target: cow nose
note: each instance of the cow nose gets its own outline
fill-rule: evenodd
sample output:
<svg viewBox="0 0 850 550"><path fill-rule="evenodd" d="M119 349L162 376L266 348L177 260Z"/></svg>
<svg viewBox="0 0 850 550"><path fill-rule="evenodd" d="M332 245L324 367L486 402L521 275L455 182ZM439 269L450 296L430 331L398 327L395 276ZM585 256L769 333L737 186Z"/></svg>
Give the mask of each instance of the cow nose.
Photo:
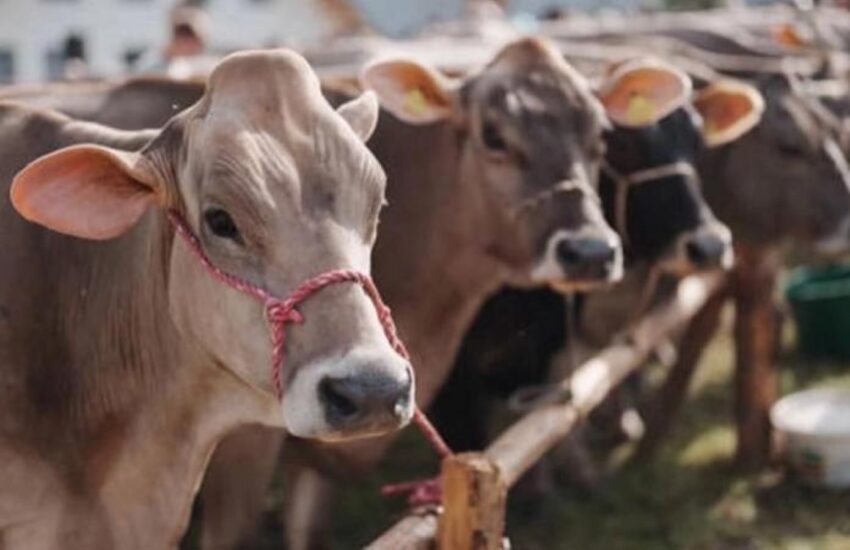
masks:
<svg viewBox="0 0 850 550"><path fill-rule="evenodd" d="M402 378L371 372L340 377L326 376L321 380L318 387L319 397L328 424L336 430L348 433L376 433L388 431L399 427L409 420L412 413L412 377L408 368Z"/></svg>
<svg viewBox="0 0 850 550"><path fill-rule="evenodd" d="M580 237L576 238L565 238L558 243L555 249L557 260L567 278L572 278L588 280L607 280L613 276L617 269L619 253L619 249L616 242L606 238L592 237Z"/></svg>
<svg viewBox="0 0 850 550"><path fill-rule="evenodd" d="M690 236L685 243L685 251L688 261L694 266L700 269L705 269L719 267L723 265L724 261L728 255L728 249L729 245L728 240L719 235L709 232L703 232Z"/></svg>

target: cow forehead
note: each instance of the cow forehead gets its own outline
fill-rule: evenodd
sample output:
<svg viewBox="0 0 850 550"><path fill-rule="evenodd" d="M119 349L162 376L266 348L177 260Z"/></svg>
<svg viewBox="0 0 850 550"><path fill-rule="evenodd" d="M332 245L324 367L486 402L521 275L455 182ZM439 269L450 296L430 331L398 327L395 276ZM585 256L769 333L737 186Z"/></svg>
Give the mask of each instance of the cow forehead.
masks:
<svg viewBox="0 0 850 550"><path fill-rule="evenodd" d="M211 74L204 97L198 105L197 115L208 123L222 126L235 124L266 131L277 136L289 134L295 137L301 134L311 134L316 130L324 127L343 138L356 142L356 138L339 117L323 97L319 81L305 60L296 53L285 50L243 52L231 55L224 59Z"/></svg>
<svg viewBox="0 0 850 550"><path fill-rule="evenodd" d="M319 81L305 60L297 54L286 50L270 50L239 53L226 57L211 74L204 98L199 102L195 114L197 122L190 128L204 137L199 142L203 144L204 151L215 159L221 151L256 166L279 163L276 159L287 159L287 171L296 171L303 174L320 170L341 177L357 172L382 173L366 147L323 96ZM273 170L275 166L265 166L264 171Z"/></svg>
<svg viewBox="0 0 850 550"><path fill-rule="evenodd" d="M536 39L525 39L506 46L483 71L467 83L467 100L480 103L482 107L499 112L504 118L531 121L541 118L573 120L587 118L601 118L602 109L591 92L588 82L571 67L551 46Z"/></svg>
<svg viewBox="0 0 850 550"><path fill-rule="evenodd" d="M287 50L242 51L228 56L221 61L210 75L206 95L214 100L221 101L251 99L251 103L244 105L245 108L274 106L305 101L313 101L321 96L319 81L307 63L300 55Z"/></svg>

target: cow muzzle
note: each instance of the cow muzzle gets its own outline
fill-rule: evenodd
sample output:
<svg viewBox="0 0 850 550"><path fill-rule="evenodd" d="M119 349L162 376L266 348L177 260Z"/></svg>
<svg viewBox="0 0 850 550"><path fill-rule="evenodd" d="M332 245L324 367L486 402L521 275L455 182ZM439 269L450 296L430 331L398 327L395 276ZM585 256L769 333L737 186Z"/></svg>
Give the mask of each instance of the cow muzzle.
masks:
<svg viewBox="0 0 850 550"><path fill-rule="evenodd" d="M673 253L670 258L662 263L662 268L669 273L682 276L697 272L719 269L728 269L732 267L734 257L732 245L731 233L727 227L719 223L711 223L682 235L677 239Z"/></svg>
<svg viewBox="0 0 850 550"><path fill-rule="evenodd" d="M623 268L623 259L622 248L619 238L612 232L573 232L561 230L551 236L547 242L543 257L533 271L532 277L537 282L544 282L560 291L573 291L616 282L622 278Z"/></svg>
<svg viewBox="0 0 850 550"><path fill-rule="evenodd" d="M309 437L330 441L381 435L401 428L411 420L414 409L414 385L411 366L406 360L396 354L367 349L353 351L340 358L329 358L301 368L293 380L283 400L285 425L291 434L301 437Z"/></svg>

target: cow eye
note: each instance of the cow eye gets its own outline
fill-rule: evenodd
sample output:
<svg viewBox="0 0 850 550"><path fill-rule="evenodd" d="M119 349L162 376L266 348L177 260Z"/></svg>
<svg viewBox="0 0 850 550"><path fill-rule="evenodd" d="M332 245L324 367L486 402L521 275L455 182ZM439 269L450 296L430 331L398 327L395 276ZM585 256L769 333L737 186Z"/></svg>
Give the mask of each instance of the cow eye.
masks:
<svg viewBox="0 0 850 550"><path fill-rule="evenodd" d="M205 223L213 234L219 237L232 240L241 243L242 241L238 230L232 218L225 210L218 208L211 208L205 211L204 216Z"/></svg>
<svg viewBox="0 0 850 550"><path fill-rule="evenodd" d="M507 144L499 131L494 124L488 122L483 125L481 138L485 146L492 151L503 152L507 150Z"/></svg>

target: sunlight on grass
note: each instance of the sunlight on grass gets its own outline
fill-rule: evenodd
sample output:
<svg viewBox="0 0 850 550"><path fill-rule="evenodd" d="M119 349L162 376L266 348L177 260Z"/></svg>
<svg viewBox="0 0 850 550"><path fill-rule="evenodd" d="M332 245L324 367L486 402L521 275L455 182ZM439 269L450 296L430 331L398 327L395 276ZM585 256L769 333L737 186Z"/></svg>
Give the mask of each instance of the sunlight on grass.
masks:
<svg viewBox="0 0 850 550"><path fill-rule="evenodd" d="M703 466L731 456L734 446L734 434L730 426L715 426L701 433L690 441L678 455L677 463L682 466Z"/></svg>

